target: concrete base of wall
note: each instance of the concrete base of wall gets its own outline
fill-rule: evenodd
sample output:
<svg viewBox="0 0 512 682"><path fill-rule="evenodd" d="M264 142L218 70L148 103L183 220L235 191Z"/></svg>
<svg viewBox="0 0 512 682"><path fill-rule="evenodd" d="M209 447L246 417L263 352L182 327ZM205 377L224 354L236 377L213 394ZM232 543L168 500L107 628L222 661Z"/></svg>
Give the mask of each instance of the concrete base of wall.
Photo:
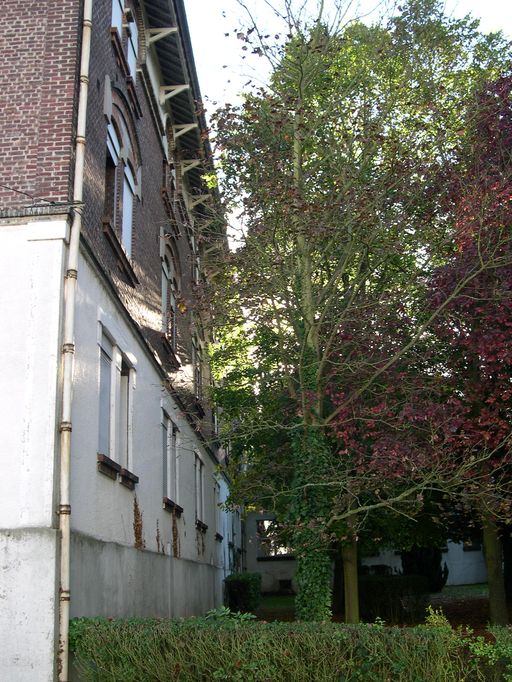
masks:
<svg viewBox="0 0 512 682"><path fill-rule="evenodd" d="M56 570L58 554L58 531L46 528L25 528L16 530L0 529L0 679L12 682L54 682L56 677L55 660L58 613Z"/></svg>
<svg viewBox="0 0 512 682"><path fill-rule="evenodd" d="M74 532L72 536L71 559L71 616L140 617L181 617L201 614L222 604L222 571L219 567L183 559L177 559L166 555L109 542L105 542Z"/></svg>

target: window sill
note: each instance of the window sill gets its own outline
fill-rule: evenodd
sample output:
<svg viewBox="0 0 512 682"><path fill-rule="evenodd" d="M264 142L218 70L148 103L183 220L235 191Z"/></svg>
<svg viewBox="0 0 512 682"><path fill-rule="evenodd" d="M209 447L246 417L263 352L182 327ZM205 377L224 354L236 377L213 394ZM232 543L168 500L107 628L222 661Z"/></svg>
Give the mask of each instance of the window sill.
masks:
<svg viewBox="0 0 512 682"><path fill-rule="evenodd" d="M219 542L219 543L223 542L223 537L220 533L216 533L215 536L215 540Z"/></svg>
<svg viewBox="0 0 512 682"><path fill-rule="evenodd" d="M121 468L120 473L120 483L129 489L134 491L135 486L139 481L139 477L134 474L125 468Z"/></svg>
<svg viewBox="0 0 512 682"><path fill-rule="evenodd" d="M167 497L163 497L163 509L171 513L177 517L180 518L183 512L183 508L179 505L171 500L171 499Z"/></svg>
<svg viewBox="0 0 512 682"><path fill-rule="evenodd" d="M209 526L198 519L196 521L196 529L197 529L204 534L207 531L208 527Z"/></svg>
<svg viewBox="0 0 512 682"><path fill-rule="evenodd" d="M109 242L117 257L119 266L127 276L132 286L135 286L140 283L136 276L130 261L125 252L123 247L118 238L109 219L105 219L103 222L103 233Z"/></svg>
<svg viewBox="0 0 512 682"><path fill-rule="evenodd" d="M121 472L122 468L119 464L107 456L101 453L97 453L97 466L99 472L105 475L113 480L117 480L117 474Z"/></svg>

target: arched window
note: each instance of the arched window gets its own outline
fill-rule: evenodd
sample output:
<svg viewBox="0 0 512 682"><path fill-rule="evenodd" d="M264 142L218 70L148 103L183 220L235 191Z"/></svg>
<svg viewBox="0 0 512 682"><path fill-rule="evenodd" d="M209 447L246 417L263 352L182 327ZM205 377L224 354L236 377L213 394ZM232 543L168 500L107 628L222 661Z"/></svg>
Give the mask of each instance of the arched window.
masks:
<svg viewBox="0 0 512 682"><path fill-rule="evenodd" d="M177 261L170 247L166 246L162 261L162 330L174 351L177 346L177 315L178 311L177 304L179 292L180 275L176 265Z"/></svg>
<svg viewBox="0 0 512 682"><path fill-rule="evenodd" d="M127 257L131 259L132 253L133 231L133 216L135 200L140 198L140 167L138 151L136 147L134 135L130 130L123 112L118 104L112 106L107 129L107 134L105 176L105 195L104 216L122 246Z"/></svg>

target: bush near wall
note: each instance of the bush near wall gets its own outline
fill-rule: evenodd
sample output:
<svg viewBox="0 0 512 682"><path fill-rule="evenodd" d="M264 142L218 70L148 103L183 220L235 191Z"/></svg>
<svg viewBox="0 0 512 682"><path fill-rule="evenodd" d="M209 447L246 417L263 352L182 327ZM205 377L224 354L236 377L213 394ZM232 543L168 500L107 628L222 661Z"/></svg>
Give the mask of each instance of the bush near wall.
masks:
<svg viewBox="0 0 512 682"><path fill-rule="evenodd" d="M470 639L446 626L405 628L386 627L378 624L353 626L330 623L265 623L246 621L247 615L229 614L225 617L180 620L126 620L80 619L71 622L72 649L83 680L89 682L200 682L204 681L247 682L331 682L338 680L345 682L458 682L512 680L512 638L510 629L495 630L496 644L487 643L482 639Z"/></svg>
<svg viewBox="0 0 512 682"><path fill-rule="evenodd" d="M230 610L237 612L248 612L253 613L259 606L261 595L261 574L247 572L245 573L235 573L228 576L224 579L225 587L225 598L226 604Z"/></svg>

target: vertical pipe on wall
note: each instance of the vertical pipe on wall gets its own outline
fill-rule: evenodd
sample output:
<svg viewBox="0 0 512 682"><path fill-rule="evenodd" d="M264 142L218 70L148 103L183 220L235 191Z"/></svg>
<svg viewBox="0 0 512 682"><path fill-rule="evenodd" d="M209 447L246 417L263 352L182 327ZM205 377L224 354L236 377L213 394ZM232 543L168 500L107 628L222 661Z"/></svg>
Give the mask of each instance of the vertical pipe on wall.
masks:
<svg viewBox="0 0 512 682"><path fill-rule="evenodd" d="M73 196L74 210L68 252L68 260L64 286L63 340L62 353L62 399L60 433L60 480L58 513L59 517L60 544L59 630L58 663L58 682L68 682L68 644L70 605L70 473L71 447L71 414L74 348L74 321L80 237L82 222L82 204L83 198L86 120L92 23L92 0L84 0L78 105Z"/></svg>

